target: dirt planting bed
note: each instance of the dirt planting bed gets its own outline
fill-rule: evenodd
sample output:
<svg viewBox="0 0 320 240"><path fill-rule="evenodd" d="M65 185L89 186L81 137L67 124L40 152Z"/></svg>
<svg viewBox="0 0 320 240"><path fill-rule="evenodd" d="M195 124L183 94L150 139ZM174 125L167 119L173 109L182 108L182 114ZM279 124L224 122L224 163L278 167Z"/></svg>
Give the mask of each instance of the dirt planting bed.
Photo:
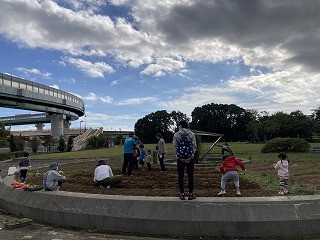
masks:
<svg viewBox="0 0 320 240"><path fill-rule="evenodd" d="M101 194L118 195L147 196L178 196L179 193L177 179L177 173L175 168L168 168L166 172L160 172L158 169L154 168L150 171L144 171L141 169L134 170L131 176L123 175L123 186L119 188L101 189L95 186L93 179L93 174L96 162L77 163L79 164L62 165L58 168L66 173L67 180L60 189L63 191L89 193ZM195 168L195 194L200 197L208 197L217 196L217 194L220 190L220 182L221 174L212 168ZM274 192L265 189L260 186L257 183L244 179L242 171L239 171L242 196L269 196L274 194ZM38 176L34 174L30 173L28 177L28 182L32 184L42 184L42 177L45 170L43 168ZM227 196L237 196L232 182L227 182ZM187 176L185 176L185 192L188 193ZM120 169L113 169L114 175L121 174Z"/></svg>

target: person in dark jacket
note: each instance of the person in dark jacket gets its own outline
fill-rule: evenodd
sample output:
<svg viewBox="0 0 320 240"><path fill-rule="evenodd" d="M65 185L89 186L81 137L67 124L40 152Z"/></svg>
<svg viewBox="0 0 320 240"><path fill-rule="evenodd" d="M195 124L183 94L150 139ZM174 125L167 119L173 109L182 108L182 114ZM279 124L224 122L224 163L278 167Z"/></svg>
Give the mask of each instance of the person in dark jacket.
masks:
<svg viewBox="0 0 320 240"><path fill-rule="evenodd" d="M222 174L221 181L221 190L218 194L218 196L222 196L226 194L225 188L226 186L226 182L229 180L233 180L235 186L237 190L236 191L237 196L241 196L240 188L238 171L237 170L237 166L238 166L244 171L246 171L244 164L238 159L233 156L231 156L228 154L223 156L223 161L220 166L219 169Z"/></svg>
<svg viewBox="0 0 320 240"><path fill-rule="evenodd" d="M26 181L27 173L29 169L30 165L29 154L28 152L24 152L24 156L20 162L19 163L19 177L21 182L25 182Z"/></svg>

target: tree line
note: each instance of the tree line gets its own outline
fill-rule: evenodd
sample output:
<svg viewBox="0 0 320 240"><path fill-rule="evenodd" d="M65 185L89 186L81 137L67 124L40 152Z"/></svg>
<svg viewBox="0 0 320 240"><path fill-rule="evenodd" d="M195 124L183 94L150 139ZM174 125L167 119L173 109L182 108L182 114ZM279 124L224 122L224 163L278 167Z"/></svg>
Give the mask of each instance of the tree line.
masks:
<svg viewBox="0 0 320 240"><path fill-rule="evenodd" d="M271 139L278 137L302 138L310 141L320 134L320 107L314 109L312 115L308 116L304 115L300 110L295 111L288 114L281 111L271 114L266 111L261 112L251 109L245 109L233 104L222 104L210 103L194 109L191 114L192 120L189 127L193 130L224 134L224 141L235 141L265 142ZM157 142L155 136L158 132L161 133L166 141L170 142L176 129L177 123L183 119L190 120L185 114L179 111L173 111L169 113L165 110L161 110L151 113L140 119L135 123L134 130L136 134L142 142L149 143Z"/></svg>

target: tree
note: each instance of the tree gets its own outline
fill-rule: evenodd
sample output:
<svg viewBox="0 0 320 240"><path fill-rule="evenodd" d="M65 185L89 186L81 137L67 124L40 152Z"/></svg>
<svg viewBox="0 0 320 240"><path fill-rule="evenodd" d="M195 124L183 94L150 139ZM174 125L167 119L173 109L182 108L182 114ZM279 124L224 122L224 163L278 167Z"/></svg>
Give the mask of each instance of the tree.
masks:
<svg viewBox="0 0 320 240"><path fill-rule="evenodd" d="M45 136L44 136L42 140L43 140L43 146L47 148L47 152L51 152L51 147L56 141L51 135L47 135Z"/></svg>
<svg viewBox="0 0 320 240"><path fill-rule="evenodd" d="M92 149L96 149L109 147L109 142L110 138L103 134L101 134L97 136L93 136L88 139L87 144L87 148Z"/></svg>
<svg viewBox="0 0 320 240"><path fill-rule="evenodd" d="M8 137L10 133L5 129L5 125L1 122L0 123L0 147L8 147L9 145L8 140L7 142L7 137Z"/></svg>
<svg viewBox="0 0 320 240"><path fill-rule="evenodd" d="M314 122L310 119L304 115L303 115L301 111L295 111L289 114L281 112L274 113L270 116L264 116L259 118L258 120L251 123L250 130L255 131L255 135L257 136L265 141L278 137L283 138L289 137L294 138L300 138L311 139L314 129Z"/></svg>
<svg viewBox="0 0 320 240"><path fill-rule="evenodd" d="M40 138L36 137L33 137L31 140L31 148L33 152L34 153L36 154L38 150L39 145L40 147L41 142Z"/></svg>
<svg viewBox="0 0 320 240"><path fill-rule="evenodd" d="M68 137L67 146L67 151L70 152L71 152L73 147L73 141L74 143L73 138L74 137L70 136Z"/></svg>
<svg viewBox="0 0 320 240"><path fill-rule="evenodd" d="M11 151L14 152L19 151L23 151L24 149L24 142L25 142L22 136L21 135L17 136L15 136L12 134L11 133L9 140L9 146Z"/></svg>
<svg viewBox="0 0 320 240"><path fill-rule="evenodd" d="M135 133L140 140L145 143L154 143L157 141L155 137L157 133L161 134L166 142L171 142L178 122L183 119L188 120L188 119L184 113L173 111L169 113L165 110L158 110L160 111L153 112L138 120L134 127Z"/></svg>
<svg viewBox="0 0 320 240"><path fill-rule="evenodd" d="M227 142L228 141L238 141L247 140L248 134L248 127L250 123L255 117L255 111L251 110L246 110L236 105L220 104L211 103L200 107L196 107L191 113L192 117L192 121L190 127L195 130L218 133L223 134Z"/></svg>
<svg viewBox="0 0 320 240"><path fill-rule="evenodd" d="M66 148L66 144L65 139L63 135L60 135L58 142L58 151L60 152L64 152Z"/></svg>
<svg viewBox="0 0 320 240"><path fill-rule="evenodd" d="M115 145L122 145L124 139L122 135L117 135L114 142Z"/></svg>

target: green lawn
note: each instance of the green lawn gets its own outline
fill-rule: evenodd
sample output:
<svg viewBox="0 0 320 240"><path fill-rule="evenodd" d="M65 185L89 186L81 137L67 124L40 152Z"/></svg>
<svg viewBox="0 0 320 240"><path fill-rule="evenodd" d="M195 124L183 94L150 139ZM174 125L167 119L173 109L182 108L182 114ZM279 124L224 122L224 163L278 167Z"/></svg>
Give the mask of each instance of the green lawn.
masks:
<svg viewBox="0 0 320 240"><path fill-rule="evenodd" d="M86 150L75 152L53 153L32 155L30 159L72 159L87 158L91 159L100 158L108 158L121 157L123 153L123 146L114 146L109 148L93 150ZM250 160L254 162L265 162L269 161L271 162L277 160L277 153L261 153L260 150L265 145L261 144L256 144L234 143L229 143L235 155L240 158L245 158ZM291 161L295 162L296 161L300 162L303 161L318 161L320 154L315 154L310 151L306 153L287 153ZM171 142L166 144L167 151L167 155L173 156L173 148ZM203 143L203 145L201 153L204 154L210 147L212 143ZM149 150L154 151L156 144L145 144L145 150ZM214 153L218 154L222 153L220 147L214 147L210 153L210 154ZM311 144L312 146L316 146L320 144Z"/></svg>

